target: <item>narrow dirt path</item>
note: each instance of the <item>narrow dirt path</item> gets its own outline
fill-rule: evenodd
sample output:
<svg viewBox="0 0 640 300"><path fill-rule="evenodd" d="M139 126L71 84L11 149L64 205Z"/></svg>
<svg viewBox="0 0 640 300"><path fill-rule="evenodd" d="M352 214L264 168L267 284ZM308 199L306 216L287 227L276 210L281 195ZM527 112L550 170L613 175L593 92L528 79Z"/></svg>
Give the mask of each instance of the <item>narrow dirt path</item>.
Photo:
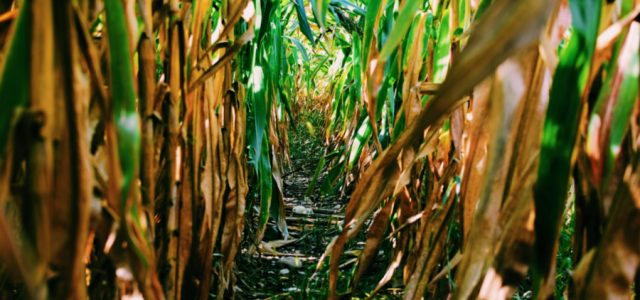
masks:
<svg viewBox="0 0 640 300"><path fill-rule="evenodd" d="M263 251L257 252L251 258L241 257L238 262L236 293L237 299L301 299L301 293L307 286L311 292L321 292L313 288L313 284L308 284L315 270L317 263L329 242L338 232L343 216L342 208L346 205L348 199L341 199L337 196L319 197L315 193L310 197L305 198L306 191L313 178L318 162L324 151L322 144L308 136L308 132L303 132L307 134L293 135L291 142L291 150L292 168L285 173L283 180L283 190L286 209L286 218L290 237L286 242L276 228L273 220L269 220L263 241ZM321 184L325 174L321 174L316 185L316 190ZM250 245L246 245L244 251Z"/></svg>
<svg viewBox="0 0 640 300"><path fill-rule="evenodd" d="M319 138L313 138L305 128L291 135L291 168L285 171L283 177L283 189L287 224L290 236L286 241L278 231L273 220L269 220L262 244L262 251L257 251L251 258L245 255L251 243L243 243L242 253L237 260L235 293L236 299L246 300L261 299L326 299L328 292L328 258L319 272L315 273L318 262L332 238L338 234L344 217L344 209L349 200L350 195L341 196L340 192L327 196L318 196L318 191L326 174L326 169L321 173L315 186L315 191L311 197L304 197L313 177L319 161L324 153L324 147ZM341 262L341 275L338 281L338 290L344 292L349 284L356 258L363 246L366 237L364 233L360 233L346 245ZM385 255L379 255L377 259L365 274L359 286L369 291L375 287L384 273L383 260L392 258Z"/></svg>

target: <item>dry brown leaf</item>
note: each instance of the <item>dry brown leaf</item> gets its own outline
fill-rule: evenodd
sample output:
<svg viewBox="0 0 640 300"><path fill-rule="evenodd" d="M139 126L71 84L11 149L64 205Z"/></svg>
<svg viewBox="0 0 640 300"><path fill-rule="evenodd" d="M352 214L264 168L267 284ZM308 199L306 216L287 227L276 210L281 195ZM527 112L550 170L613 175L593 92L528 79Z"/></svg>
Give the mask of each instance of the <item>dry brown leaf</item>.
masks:
<svg viewBox="0 0 640 300"><path fill-rule="evenodd" d="M141 162L140 173L142 202L145 208L150 220L153 219L154 213L153 206L155 199L155 178L156 174L155 157L154 127L153 114L155 106L156 76L155 71L156 67L154 46L149 38L145 36L142 38L138 47L138 56L139 60L138 64L140 69L138 74L139 90L139 103L141 118ZM153 232L153 226L151 221L151 231Z"/></svg>
<svg viewBox="0 0 640 300"><path fill-rule="evenodd" d="M422 239L415 269L409 278L404 291L405 295L405 299L421 299L423 295L430 278L431 272L436 266L441 256L444 251L445 241L447 237L446 233L449 223L454 211L453 206L456 201L455 193L451 193L445 204L430 217L429 222L422 225ZM458 165L455 162L450 165ZM424 238L429 236L429 240Z"/></svg>
<svg viewBox="0 0 640 300"><path fill-rule="evenodd" d="M364 219L372 213L371 207L378 204L379 200L389 194L387 186L395 186L399 169L395 161L401 151L427 128L448 115L461 104L464 94L489 74L504 60L523 47L530 45L537 39L556 0L534 1L536 2L497 0L487 11L484 18L492 22L480 22L469 39L467 45L456 61L438 94L430 101L416 118L398 138L394 144L375 160L365 173L356 187L346 211L343 228L347 228L355 221L357 225L349 230L344 230L326 249L332 253L330 272L330 300L335 298L335 288L338 272L338 263L344 243L360 229Z"/></svg>
<svg viewBox="0 0 640 300"><path fill-rule="evenodd" d="M19 280L25 283L27 293L34 299L45 296L47 291L37 284L38 282L37 274L35 274L33 264L37 261L35 252L29 241L20 241L15 234L15 230L11 225L11 221L7 219L6 200L9 193L9 189L12 166L11 162L14 158L14 151L16 128L17 124L22 118L22 113L17 111L11 125L6 149L0 158L0 204L0 244L4 246L0 248L0 258L2 258L9 270L14 271Z"/></svg>
<svg viewBox="0 0 640 300"><path fill-rule="evenodd" d="M68 32L55 40L60 62L57 79L60 88L55 101L65 109L59 121L63 128L56 165L66 167L57 167L54 177L54 200L50 209L55 212L50 218L51 243L48 247L51 254L53 268L59 270L60 274L59 286L52 289L57 292L51 296L58 298L86 298L85 269L83 255L88 235L90 210L89 205L91 199L93 183L93 171L90 164L89 145L84 135L88 127L87 115L89 100L89 83L82 69L76 33L72 26L73 22L72 9L69 3L54 5L54 27L57 32Z"/></svg>
<svg viewBox="0 0 640 300"><path fill-rule="evenodd" d="M537 158L537 153L539 149L541 127L547 100L541 97L541 87L544 76L550 74L542 66L541 61L538 60L536 72L530 87L514 147L509 178L511 178L511 184L505 188L505 199L498 223L499 230L496 230L496 238L498 242L496 246L496 254L492 264L497 275L492 278L501 278L501 284L497 287L508 286L508 295L519 287L522 278L526 275L531 259L534 239L533 232L533 193L532 188L536 178ZM483 285L491 285L490 279L485 278Z"/></svg>
<svg viewBox="0 0 640 300"><path fill-rule="evenodd" d="M358 284L360 279L370 264L378 254L378 249L384 233L387 227L391 211L393 210L394 200L389 200L376 214L369 229L365 246L358 257L358 263L352 279L351 291L356 290Z"/></svg>
<svg viewBox="0 0 640 300"><path fill-rule="evenodd" d="M441 84L440 83L424 82L419 82L421 83L417 86L420 95L435 95L437 92Z"/></svg>
<svg viewBox="0 0 640 300"><path fill-rule="evenodd" d="M480 192L481 184L486 168L486 162L488 139L488 128L482 125L488 120L488 111L487 106L489 99L491 87L493 79L487 79L477 86L474 91L474 96L472 112L472 120L467 128L467 141L464 158L464 171L460 197L462 214L461 223L463 231L463 249L466 249L466 241L471 227L471 223Z"/></svg>
<svg viewBox="0 0 640 300"><path fill-rule="evenodd" d="M633 11L623 18L612 24L602 32L599 35L596 43L596 47L590 73L589 82L593 81L605 60L611 57L611 52L618 37L637 17L640 13L640 5L636 5L633 10Z"/></svg>
<svg viewBox="0 0 640 300"><path fill-rule="evenodd" d="M631 289L640 260L640 245L637 236L640 231L640 193L638 189L640 185L640 161L637 152L626 170L623 182L618 186L619 190L613 202L610 220L617 220L613 222L608 222L601 241L600 245L594 253L587 272L581 262L579 269L578 277L584 278L584 284L580 285L576 295L577 299L595 298L600 299L625 299L631 297ZM589 261L585 260L585 264Z"/></svg>
<svg viewBox="0 0 640 300"><path fill-rule="evenodd" d="M491 99L489 103L489 124L484 125L489 127L491 139L487 157L486 173L482 181L481 190L469 233L464 255L457 274L456 283L457 288L454 294L454 299L465 299L469 298L482 275L487 269L488 258L492 257L493 237L503 200L503 195L507 177L512 149L519 117L516 112L526 93L526 70L516 59L509 59L497 68L491 95Z"/></svg>
<svg viewBox="0 0 640 300"><path fill-rule="evenodd" d="M232 59L241 48L245 44L254 38L255 35L253 26L254 22L254 17L249 22L248 29L241 37L237 39L231 48L217 61L199 77L189 86L189 91L193 91L195 89L206 80L214 75L229 63L230 63Z"/></svg>
<svg viewBox="0 0 640 300"><path fill-rule="evenodd" d="M283 247L290 244L297 242L299 239L291 239L289 240L276 240L268 242L266 242L262 241L258 248L261 253L265 253L270 254L277 255L277 248Z"/></svg>

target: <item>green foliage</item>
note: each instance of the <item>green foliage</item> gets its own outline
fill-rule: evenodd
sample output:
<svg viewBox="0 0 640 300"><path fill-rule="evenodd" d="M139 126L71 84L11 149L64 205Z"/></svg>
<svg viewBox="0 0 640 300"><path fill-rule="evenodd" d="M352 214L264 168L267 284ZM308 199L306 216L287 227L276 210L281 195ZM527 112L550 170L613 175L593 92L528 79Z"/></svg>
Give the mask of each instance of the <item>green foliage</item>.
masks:
<svg viewBox="0 0 640 300"><path fill-rule="evenodd" d="M535 298L540 291L543 279L548 274L554 246L556 242L557 230L566 199L570 175L573 166L572 157L577 138L580 114L581 103L591 68L591 62L596 45L601 7L601 1L593 0L589 1L571 1L572 19L574 31L568 45L561 55L560 62L554 75L554 80L550 91L549 104L545 118L541 145L540 162L538 169L538 180L535 187L535 203L536 211L546 210L546 214L538 214L535 220L535 229L536 239L532 269L533 293Z"/></svg>
<svg viewBox="0 0 640 300"><path fill-rule="evenodd" d="M4 58L5 61L0 72L0 99L4 99L0 103L0 155L4 154L7 144L14 113L16 108L26 105L29 99L30 93L30 60L29 53L30 45L28 35L30 16L27 9L23 9L20 13L16 21L14 36Z"/></svg>

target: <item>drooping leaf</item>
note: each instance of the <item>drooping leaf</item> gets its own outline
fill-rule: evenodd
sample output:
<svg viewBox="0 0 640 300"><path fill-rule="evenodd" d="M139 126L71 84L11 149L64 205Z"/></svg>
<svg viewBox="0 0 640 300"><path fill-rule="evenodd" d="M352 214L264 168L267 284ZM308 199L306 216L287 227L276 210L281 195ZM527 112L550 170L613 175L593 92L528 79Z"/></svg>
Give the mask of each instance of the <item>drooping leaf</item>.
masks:
<svg viewBox="0 0 640 300"><path fill-rule="evenodd" d="M522 1L499 0L487 10L487 15L493 22L480 23L470 37L466 46L457 59L447 78L443 83L438 93L388 149L376 159L359 180L345 213L343 231L327 248L326 254L331 254L330 277L330 299L335 299L336 281L339 273L338 264L344 243L362 228L365 219L370 215L381 199L390 194L398 178L398 166L395 162L401 150L418 136L422 136L426 128L441 120L466 100L462 98L468 91L496 68L499 64L518 50L536 40L556 0L538 1L534 2ZM353 227L347 227L354 223ZM409 7L408 2L405 7Z"/></svg>
<svg viewBox="0 0 640 300"><path fill-rule="evenodd" d="M306 15L305 8L303 0L293 0L295 5L298 18L299 26L299 27L303 34L304 34L314 47L315 47L315 39L312 32Z"/></svg>
<svg viewBox="0 0 640 300"><path fill-rule="evenodd" d="M304 61L308 63L310 62L308 55L305 49L300 41L296 38L285 36L285 38L289 39L297 48L300 52Z"/></svg>
<svg viewBox="0 0 640 300"><path fill-rule="evenodd" d="M313 80L316 75L321 68L323 67L326 62L330 57L331 56L325 56L316 66L311 73L309 77Z"/></svg>

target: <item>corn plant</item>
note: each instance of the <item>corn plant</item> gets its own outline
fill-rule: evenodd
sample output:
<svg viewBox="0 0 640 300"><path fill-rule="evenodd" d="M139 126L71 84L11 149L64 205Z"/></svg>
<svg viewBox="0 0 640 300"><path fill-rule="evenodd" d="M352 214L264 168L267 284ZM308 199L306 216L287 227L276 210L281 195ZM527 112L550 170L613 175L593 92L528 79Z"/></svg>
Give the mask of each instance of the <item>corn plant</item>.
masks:
<svg viewBox="0 0 640 300"><path fill-rule="evenodd" d="M572 298L612 298L629 296L636 273L638 250L636 235L634 196L637 156L638 41L637 4L633 1L399 1L367 1L362 36L351 36L347 60L326 86L331 87L326 104L325 140L329 151L315 172L328 171L319 193L351 193L341 233L327 248L325 256L329 262L329 299L360 294L358 284L381 248L389 258L388 269L375 289L365 291L370 299L392 279L398 277L405 299L468 299L503 299L515 294L525 277L529 278L534 299L553 296L558 238L564 220L573 226L572 279L565 294ZM367 226L368 238L354 269L349 272L347 290L338 291L340 258L346 242ZM390 238L393 246L382 246ZM324 2L317 7L327 10Z"/></svg>
<svg viewBox="0 0 640 300"><path fill-rule="evenodd" d="M5 37L0 81L1 129L0 144L2 172L0 219L3 296L17 293L27 298L111 299L125 296L149 299L205 299L233 294L234 275L233 268L244 229L249 170L246 157L248 107L266 106L266 99L253 96L260 88L245 78L245 66L236 56L246 43L256 43L256 8L252 1L70 1L2 1L2 22L11 24L11 33ZM267 167L273 160L275 177L287 148L283 146L272 151L265 146ZM261 128L265 133L283 127L288 120L274 113L269 128Z"/></svg>

